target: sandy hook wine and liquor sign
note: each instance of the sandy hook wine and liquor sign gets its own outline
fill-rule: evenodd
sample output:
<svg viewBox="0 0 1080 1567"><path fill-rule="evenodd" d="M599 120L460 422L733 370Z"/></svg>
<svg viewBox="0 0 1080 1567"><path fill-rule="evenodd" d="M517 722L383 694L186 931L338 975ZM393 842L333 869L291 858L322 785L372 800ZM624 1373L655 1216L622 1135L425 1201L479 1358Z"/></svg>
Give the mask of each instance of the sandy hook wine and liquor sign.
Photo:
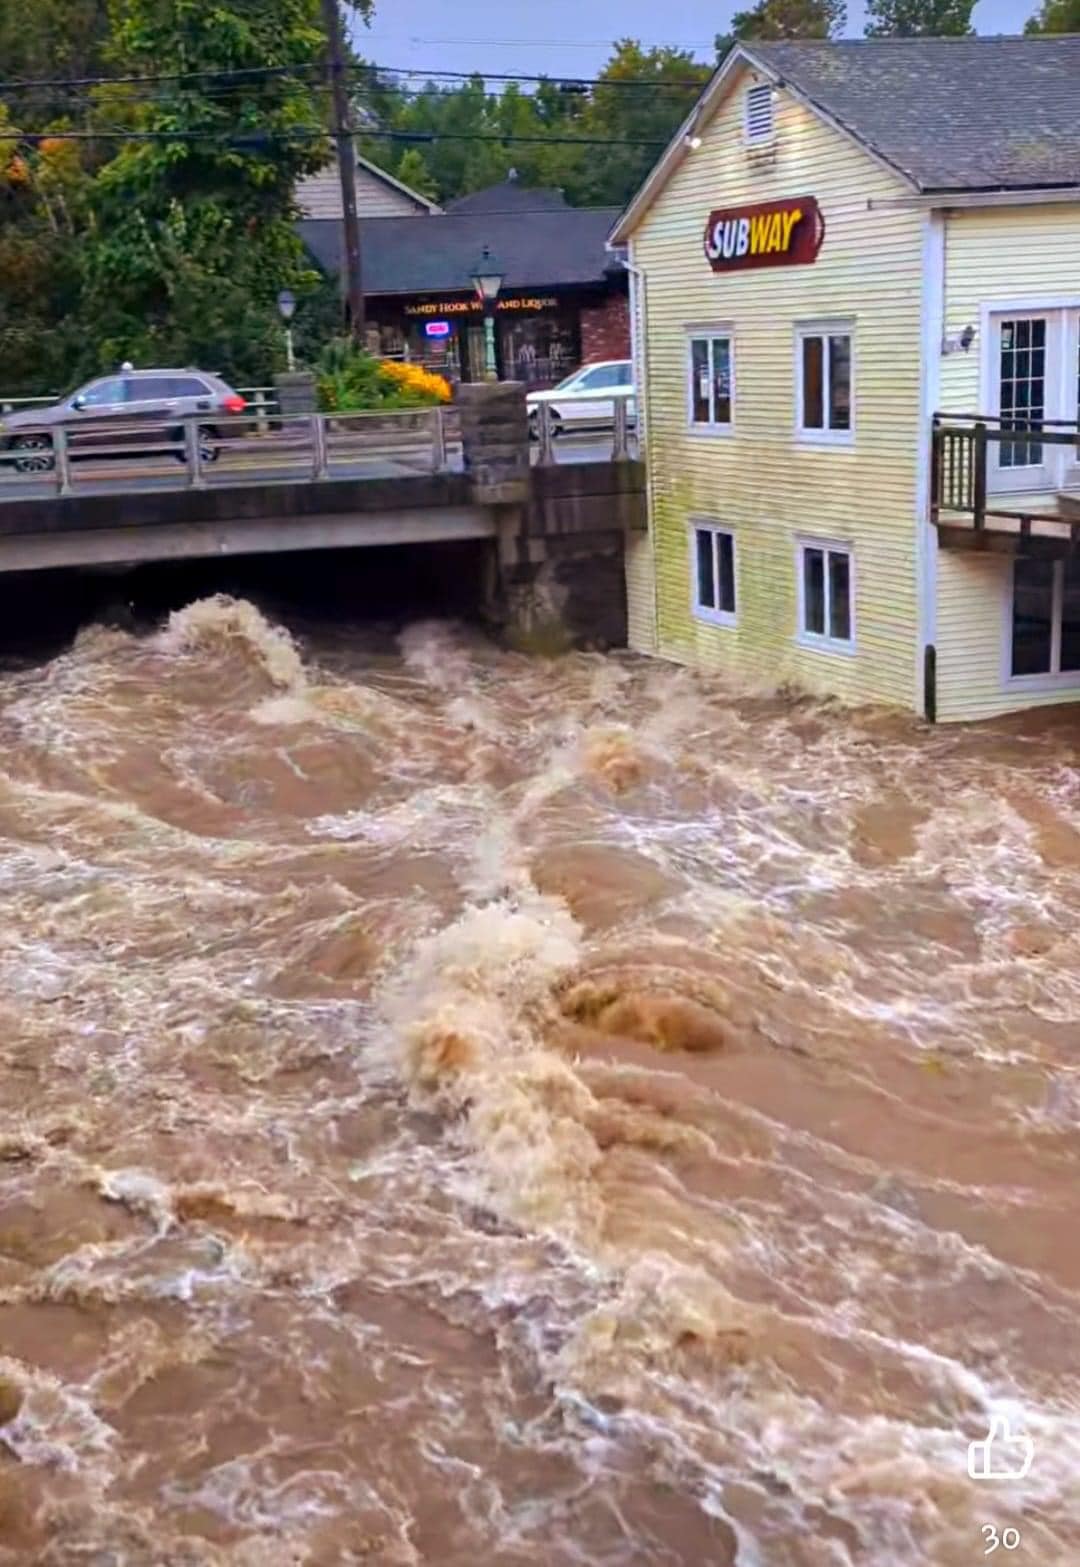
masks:
<svg viewBox="0 0 1080 1567"><path fill-rule="evenodd" d="M710 214L705 231L704 246L706 256L715 272L725 272L760 267L809 264L816 260L824 237L824 219L815 197L806 196L787 200L716 210Z"/></svg>

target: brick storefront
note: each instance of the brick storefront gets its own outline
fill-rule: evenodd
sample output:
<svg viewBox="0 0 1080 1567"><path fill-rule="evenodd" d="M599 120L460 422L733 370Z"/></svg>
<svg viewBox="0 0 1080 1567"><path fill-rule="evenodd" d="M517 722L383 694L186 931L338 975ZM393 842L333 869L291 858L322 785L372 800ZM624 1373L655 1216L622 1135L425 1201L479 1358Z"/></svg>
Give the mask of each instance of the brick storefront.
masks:
<svg viewBox="0 0 1080 1567"><path fill-rule="evenodd" d="M612 292L596 303L582 306L580 316L582 363L618 359L629 359L631 354L630 318L628 296L623 292Z"/></svg>

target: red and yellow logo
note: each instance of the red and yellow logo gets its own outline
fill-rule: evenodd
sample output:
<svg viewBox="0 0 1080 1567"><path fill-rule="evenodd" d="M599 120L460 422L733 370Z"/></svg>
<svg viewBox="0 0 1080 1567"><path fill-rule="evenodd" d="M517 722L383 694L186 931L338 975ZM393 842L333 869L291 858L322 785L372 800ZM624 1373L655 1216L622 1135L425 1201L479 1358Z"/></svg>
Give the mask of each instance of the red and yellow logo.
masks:
<svg viewBox="0 0 1080 1567"><path fill-rule="evenodd" d="M816 260L824 237L824 220L815 197L808 196L787 200L712 211L707 222L704 239L705 255L716 272L769 266L809 264Z"/></svg>

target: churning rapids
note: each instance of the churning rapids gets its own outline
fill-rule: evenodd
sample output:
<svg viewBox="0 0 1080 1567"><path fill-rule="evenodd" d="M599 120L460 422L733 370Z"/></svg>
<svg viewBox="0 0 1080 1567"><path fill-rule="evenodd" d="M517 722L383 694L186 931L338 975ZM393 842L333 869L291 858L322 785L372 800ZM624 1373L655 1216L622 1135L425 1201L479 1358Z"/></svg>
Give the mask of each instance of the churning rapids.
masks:
<svg viewBox="0 0 1080 1567"><path fill-rule="evenodd" d="M195 601L151 635L92 628L56 659L0 678L0 1563L48 1567L670 1567L967 1567L984 1557L984 1524L1021 1531L1013 1563L1076 1567L1080 1554L1080 722L1067 711L962 732L757 692L628 656L528 660L448 625L417 624L397 640L286 633L241 599ZM1028 1478L989 1484L968 1479L965 1449L1006 1413L1036 1444Z"/></svg>

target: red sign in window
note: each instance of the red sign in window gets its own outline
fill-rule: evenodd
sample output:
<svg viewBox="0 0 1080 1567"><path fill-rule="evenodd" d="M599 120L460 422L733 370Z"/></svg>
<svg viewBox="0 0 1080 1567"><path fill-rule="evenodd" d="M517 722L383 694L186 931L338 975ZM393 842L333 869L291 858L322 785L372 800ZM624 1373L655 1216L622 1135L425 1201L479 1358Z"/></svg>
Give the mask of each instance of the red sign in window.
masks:
<svg viewBox="0 0 1080 1567"><path fill-rule="evenodd" d="M806 264L816 261L824 236L824 219L814 196L796 198L712 211L707 222L704 239L705 254L715 272L725 272L761 267Z"/></svg>

